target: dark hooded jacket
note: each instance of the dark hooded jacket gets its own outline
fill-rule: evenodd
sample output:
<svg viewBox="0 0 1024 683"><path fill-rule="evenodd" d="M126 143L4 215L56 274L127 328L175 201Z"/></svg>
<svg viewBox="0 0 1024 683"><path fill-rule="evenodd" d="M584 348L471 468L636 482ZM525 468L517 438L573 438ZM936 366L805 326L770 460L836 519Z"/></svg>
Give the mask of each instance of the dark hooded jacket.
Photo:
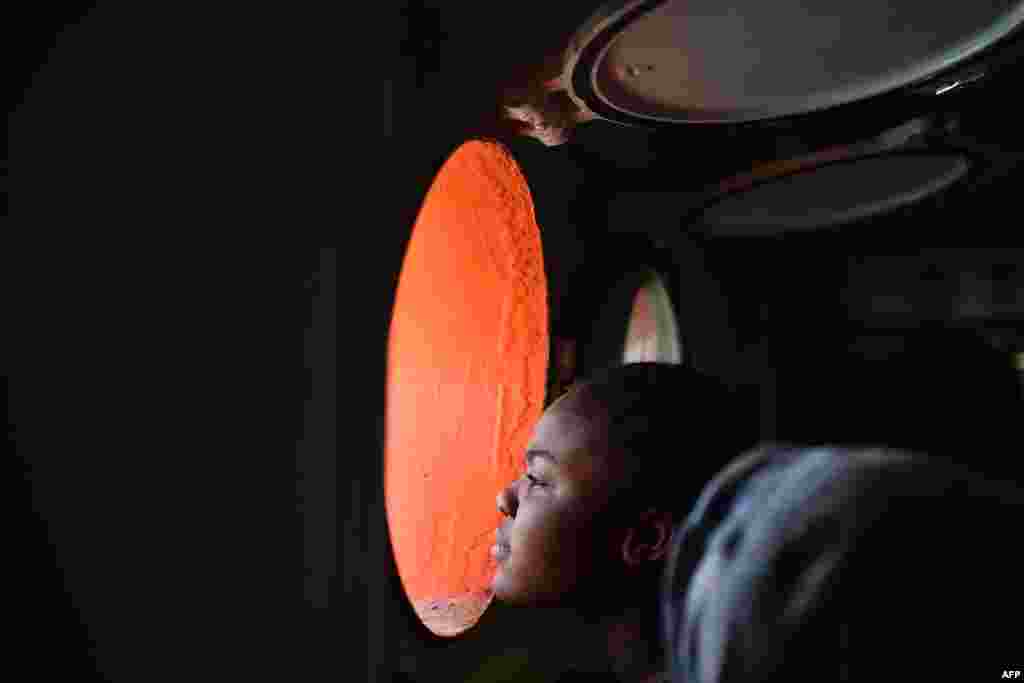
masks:
<svg viewBox="0 0 1024 683"><path fill-rule="evenodd" d="M994 680L1005 670L1024 668L1024 566L1024 494L1014 483L989 480L953 464L903 452L769 446L739 458L708 483L688 520L675 531L662 585L662 632L674 683L900 680L906 674L925 680Z"/></svg>

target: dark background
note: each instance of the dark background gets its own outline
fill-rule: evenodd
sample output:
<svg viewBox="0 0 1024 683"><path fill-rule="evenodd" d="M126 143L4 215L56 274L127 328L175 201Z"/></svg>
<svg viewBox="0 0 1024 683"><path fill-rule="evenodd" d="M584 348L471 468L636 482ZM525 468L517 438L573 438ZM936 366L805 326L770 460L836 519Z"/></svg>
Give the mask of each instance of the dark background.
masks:
<svg viewBox="0 0 1024 683"><path fill-rule="evenodd" d="M376 445L375 414L357 380L365 347L336 343L337 293L354 289L337 285L338 251L312 245L350 243L341 253L351 259L359 243L350 180L338 172L339 158L364 159L337 131L356 123L336 97L328 108L314 85L327 75L326 58L339 52L305 26L317 17L298 12L290 18L259 10L101 2L96 7L52 5L37 11L12 11L6 28L19 39L8 137L12 171L4 254L6 303L3 358L9 404L7 470L12 489L8 642L12 670L60 680L359 680L365 678L365 627L350 637L351 623L366 624L352 568L338 559L353 548L357 474L337 456L339 422L352 430L343 453L367 456ZM337 359L356 364L348 373L349 418L338 420ZM360 321L374 331L362 300L344 305L348 321ZM387 140L389 108L384 107L370 147ZM364 246L362 259L373 261L373 248Z"/></svg>
<svg viewBox="0 0 1024 683"><path fill-rule="evenodd" d="M380 465L386 335L401 259L420 200L444 158L492 111L495 85L555 45L595 8L593 1L498 8L486 2L324 9L315 5L240 9L101 2L21 13L6 24L21 43L9 128L11 194L4 267L8 312L3 356L8 379L10 478L19 497L14 520L11 668L74 680L392 680L398 670L421 680L462 680L500 652L529 652L537 667L597 667L571 638L573 614L552 613L546 627L495 604L475 630L456 642L434 640L416 623L398 588L384 521ZM686 346L695 363L761 396L760 436L774 437L777 389L773 351L817 328L860 333L913 327L923 320L978 328L1007 349L1021 349L1021 251L999 246L1013 242L1019 172L1010 163L940 215L916 209L858 232L735 240L709 239L683 227L691 189L781 151L773 134L736 141L695 130L647 131L594 122L568 146L549 150L526 138L508 142L531 184L544 237L554 335L587 338L624 266L655 261L672 284ZM960 99L969 131L1014 154L1024 149L1012 113L997 90ZM838 126L818 134L837 143L862 133ZM338 244L328 251L301 245Z"/></svg>

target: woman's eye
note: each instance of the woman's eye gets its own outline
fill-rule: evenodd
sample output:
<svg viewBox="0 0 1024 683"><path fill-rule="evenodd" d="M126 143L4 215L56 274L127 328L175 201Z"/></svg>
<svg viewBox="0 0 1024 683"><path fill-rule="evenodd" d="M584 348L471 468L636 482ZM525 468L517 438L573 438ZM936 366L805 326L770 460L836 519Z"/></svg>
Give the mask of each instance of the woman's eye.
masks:
<svg viewBox="0 0 1024 683"><path fill-rule="evenodd" d="M537 486L543 486L544 483L532 475L527 473L526 476L530 483L530 487Z"/></svg>

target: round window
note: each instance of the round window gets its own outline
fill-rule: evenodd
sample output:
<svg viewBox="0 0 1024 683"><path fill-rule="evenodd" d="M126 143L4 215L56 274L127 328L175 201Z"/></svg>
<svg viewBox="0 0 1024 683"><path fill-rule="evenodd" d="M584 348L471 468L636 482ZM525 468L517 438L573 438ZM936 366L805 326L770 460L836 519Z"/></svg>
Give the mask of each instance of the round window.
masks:
<svg viewBox="0 0 1024 683"><path fill-rule="evenodd" d="M489 551L501 518L495 502L500 488L523 473L522 453L543 408L549 348L547 290L539 230L527 182L507 150L496 142L470 141L458 148L444 164L428 192L415 223L399 279L388 342L384 469L385 503L389 532L398 572L409 600L425 626L439 636L452 637L473 626L491 601L490 582L497 569Z"/></svg>
<svg viewBox="0 0 1024 683"><path fill-rule="evenodd" d="M678 329L669 294L658 275L653 271L647 271L644 275L642 282L634 297L622 358L623 363L651 361L674 363L682 363L682 346L679 339Z"/></svg>

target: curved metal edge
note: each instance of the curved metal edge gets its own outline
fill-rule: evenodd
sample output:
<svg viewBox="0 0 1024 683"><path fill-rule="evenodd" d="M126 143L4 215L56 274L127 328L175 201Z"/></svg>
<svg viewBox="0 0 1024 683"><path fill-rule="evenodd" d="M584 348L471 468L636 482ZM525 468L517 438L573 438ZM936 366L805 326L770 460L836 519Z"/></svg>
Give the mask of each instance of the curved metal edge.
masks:
<svg viewBox="0 0 1024 683"><path fill-rule="evenodd" d="M752 119L740 118L734 121L674 120L657 119L629 113L609 105L598 96L591 83L593 70L600 58L618 35L632 19L664 4L669 0L617 0L601 7L574 35L567 50L563 75L570 98L582 109L592 112L596 118L621 125L653 129L686 126L732 127L746 129L777 125L793 125L840 110L866 105L883 106L902 100L926 99L933 102L950 92L957 93L965 86L975 87L990 80L998 71L1016 64L1024 55L1024 22L985 47L980 48L968 56L921 78L862 99L825 106L810 111Z"/></svg>
<svg viewBox="0 0 1024 683"><path fill-rule="evenodd" d="M588 88L581 88L578 82L581 74L589 75L595 59L594 46L603 42L594 40L603 35L615 35L619 32L615 29L623 26L631 19L668 2L668 0L612 0L595 11L571 37L564 58L563 78L567 94L579 108L593 113L597 118L625 125L646 125L639 116L636 121L621 121L603 114L608 108L596 97L586 97L580 93L588 92ZM581 63L585 65L582 70L578 67Z"/></svg>
<svg viewBox="0 0 1024 683"><path fill-rule="evenodd" d="M735 239L751 236L740 233L717 233L701 220L702 216L716 205L733 197L778 181L833 166L885 158L934 156L939 157L957 157L958 165L955 174L946 173L906 196L888 199L879 203L880 208L864 214L841 212L839 220L820 226L830 229L846 225L918 203L960 184L967 183L971 176L980 171L980 164L963 150L934 148L929 149L905 148L889 150L884 149L846 156L823 163L802 167L795 170L766 176L739 189L724 192L702 202L700 207L690 212L686 223L705 237L711 239ZM806 227L787 229L775 233L808 231Z"/></svg>

